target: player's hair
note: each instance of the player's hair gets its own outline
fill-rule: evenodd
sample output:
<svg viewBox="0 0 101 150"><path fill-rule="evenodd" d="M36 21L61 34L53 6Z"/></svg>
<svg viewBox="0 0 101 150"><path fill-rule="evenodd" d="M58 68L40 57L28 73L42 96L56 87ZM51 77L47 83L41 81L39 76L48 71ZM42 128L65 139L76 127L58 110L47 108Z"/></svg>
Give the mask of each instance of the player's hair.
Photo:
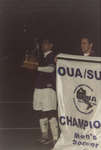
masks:
<svg viewBox="0 0 101 150"><path fill-rule="evenodd" d="M44 43L42 42L49 42L50 44L54 44L54 42L52 40L48 39L44 39L40 42Z"/></svg>

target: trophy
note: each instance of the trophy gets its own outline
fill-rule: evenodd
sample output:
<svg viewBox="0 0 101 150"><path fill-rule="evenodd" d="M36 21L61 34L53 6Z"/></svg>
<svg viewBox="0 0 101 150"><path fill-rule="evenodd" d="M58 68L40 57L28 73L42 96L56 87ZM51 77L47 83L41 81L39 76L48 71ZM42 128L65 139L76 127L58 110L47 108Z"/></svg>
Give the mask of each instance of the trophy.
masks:
<svg viewBox="0 0 101 150"><path fill-rule="evenodd" d="M36 70L36 69L38 65L38 63L36 59L33 55L33 51L31 49L31 51L27 49L25 52L24 61L22 66L21 67L32 70Z"/></svg>
<svg viewBox="0 0 101 150"><path fill-rule="evenodd" d="M39 59L40 53L39 55L40 52L39 51L40 47L39 42L37 38L34 38L34 46L33 44L34 49L28 50L30 49L26 49L25 52L24 61L22 67L28 69L35 70L38 66L38 64L39 66L38 61L40 58Z"/></svg>

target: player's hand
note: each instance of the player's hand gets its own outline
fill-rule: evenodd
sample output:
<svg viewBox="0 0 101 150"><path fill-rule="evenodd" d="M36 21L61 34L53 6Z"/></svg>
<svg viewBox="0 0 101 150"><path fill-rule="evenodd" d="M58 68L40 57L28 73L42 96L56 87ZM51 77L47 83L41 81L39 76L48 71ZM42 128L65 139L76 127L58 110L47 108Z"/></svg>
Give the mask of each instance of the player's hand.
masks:
<svg viewBox="0 0 101 150"><path fill-rule="evenodd" d="M33 62L27 61L29 62L24 62L24 64L20 67L25 68L31 70L37 70L38 65L39 66L38 62Z"/></svg>
<svg viewBox="0 0 101 150"><path fill-rule="evenodd" d="M57 57L55 57L54 62L57 63Z"/></svg>
<svg viewBox="0 0 101 150"><path fill-rule="evenodd" d="M37 70L37 69L39 65L37 62L33 64L32 69L33 70Z"/></svg>

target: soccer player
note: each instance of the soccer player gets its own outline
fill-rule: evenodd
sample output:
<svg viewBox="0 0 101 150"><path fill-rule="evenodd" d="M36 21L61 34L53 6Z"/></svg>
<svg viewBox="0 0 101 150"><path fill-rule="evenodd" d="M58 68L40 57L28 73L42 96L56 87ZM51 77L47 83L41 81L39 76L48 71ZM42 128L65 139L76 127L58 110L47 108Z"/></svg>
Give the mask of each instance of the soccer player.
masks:
<svg viewBox="0 0 101 150"><path fill-rule="evenodd" d="M87 38L89 37L85 37L81 38L81 55L86 56L95 56L95 52L92 50L93 46L93 42L92 41Z"/></svg>
<svg viewBox="0 0 101 150"><path fill-rule="evenodd" d="M49 131L49 124L51 130L53 142L55 144L57 140L59 135L58 136L58 131L57 114L57 102L55 82L56 82L55 68L55 64L54 60L55 56L53 50L53 44L51 41L47 40L43 40L42 44L41 45L41 49L43 53L43 60L42 60L37 68L37 72L35 84L35 89L33 95L33 109L36 110L39 115L40 118L39 119L40 127L42 135L41 140L40 138L40 143L47 144L51 143L50 142L48 131Z"/></svg>

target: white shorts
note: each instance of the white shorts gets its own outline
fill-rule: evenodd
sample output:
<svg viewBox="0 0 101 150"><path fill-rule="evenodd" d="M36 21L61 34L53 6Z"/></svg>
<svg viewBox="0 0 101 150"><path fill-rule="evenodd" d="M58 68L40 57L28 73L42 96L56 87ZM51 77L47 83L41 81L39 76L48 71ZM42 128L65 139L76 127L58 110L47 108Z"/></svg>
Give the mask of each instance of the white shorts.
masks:
<svg viewBox="0 0 101 150"><path fill-rule="evenodd" d="M45 111L56 110L57 108L57 104L56 91L50 88L47 88L43 89L35 89L34 93L33 94L33 109L38 111L42 110L40 111Z"/></svg>

